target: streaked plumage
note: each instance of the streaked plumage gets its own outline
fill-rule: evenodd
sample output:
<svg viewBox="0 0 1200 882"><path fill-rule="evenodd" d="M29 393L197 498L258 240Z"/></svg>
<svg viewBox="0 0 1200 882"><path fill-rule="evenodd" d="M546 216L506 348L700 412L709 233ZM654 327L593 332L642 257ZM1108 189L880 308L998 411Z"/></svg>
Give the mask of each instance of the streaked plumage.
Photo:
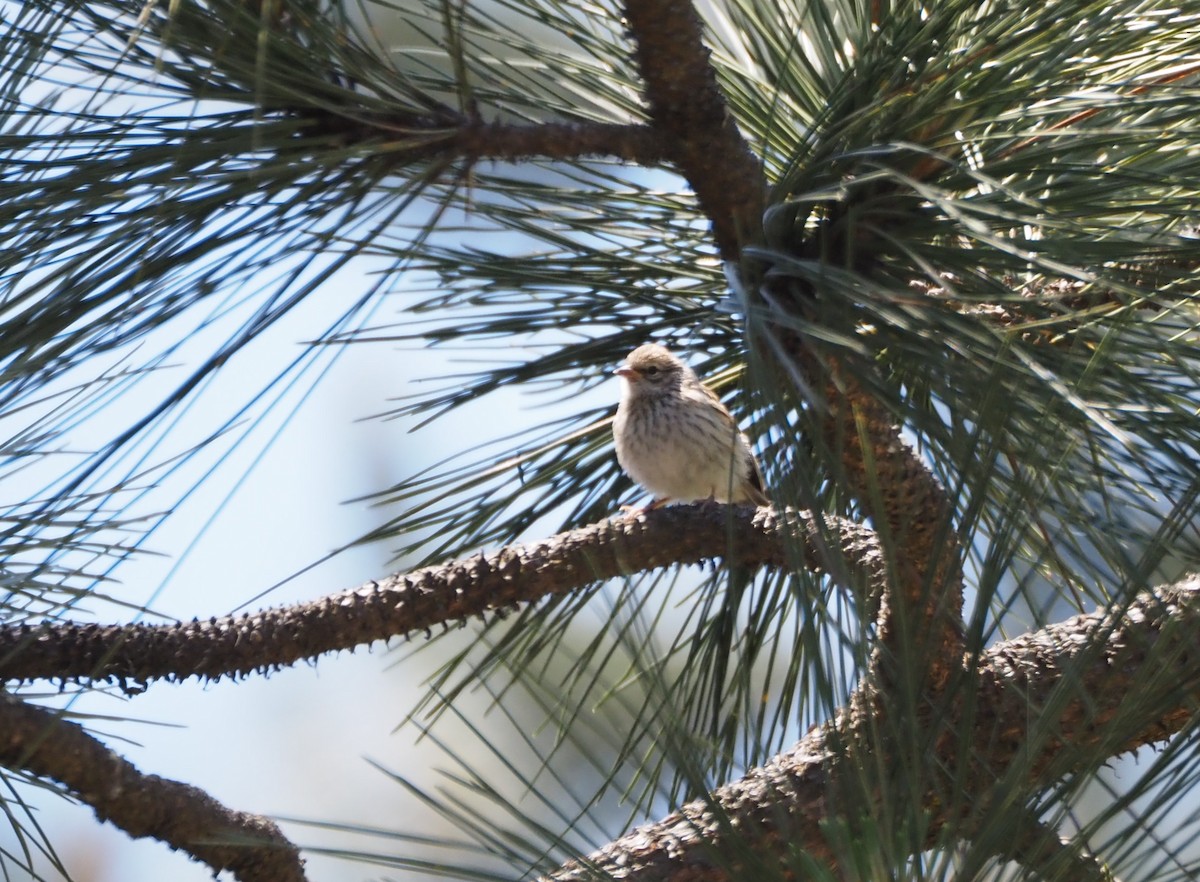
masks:
<svg viewBox="0 0 1200 882"><path fill-rule="evenodd" d="M671 502L688 502L710 499L727 502L767 505L760 469L746 438L738 429L732 416L715 394L703 385L692 369L661 345L647 344L635 349L615 372L622 380L622 393L613 428L618 460L627 474L655 497L652 508Z"/></svg>

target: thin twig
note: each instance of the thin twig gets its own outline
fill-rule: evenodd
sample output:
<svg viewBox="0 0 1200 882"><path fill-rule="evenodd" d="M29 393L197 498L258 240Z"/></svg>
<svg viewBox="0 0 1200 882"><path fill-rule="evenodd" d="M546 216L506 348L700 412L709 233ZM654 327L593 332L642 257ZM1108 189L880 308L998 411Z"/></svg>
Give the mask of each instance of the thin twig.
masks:
<svg viewBox="0 0 1200 882"><path fill-rule="evenodd" d="M308 124L304 132L311 138L327 138L341 146L374 144L377 159L398 167L417 161L433 158L448 161L459 158L472 162L480 160L518 161L536 159L566 160L605 157L648 167L658 167L669 157L663 137L650 126L635 124L573 123L553 122L524 124L492 122L448 112L444 114L421 114L409 113L346 115L329 113Z"/></svg>

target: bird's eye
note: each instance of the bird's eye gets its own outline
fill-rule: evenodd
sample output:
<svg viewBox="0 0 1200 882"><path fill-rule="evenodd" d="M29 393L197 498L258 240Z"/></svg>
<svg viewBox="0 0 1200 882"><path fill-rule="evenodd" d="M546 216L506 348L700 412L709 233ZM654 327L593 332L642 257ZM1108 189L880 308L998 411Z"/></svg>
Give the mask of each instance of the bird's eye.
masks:
<svg viewBox="0 0 1200 882"><path fill-rule="evenodd" d="M652 378L657 376L660 372L660 367L652 365L646 368L643 372L644 376Z"/></svg>

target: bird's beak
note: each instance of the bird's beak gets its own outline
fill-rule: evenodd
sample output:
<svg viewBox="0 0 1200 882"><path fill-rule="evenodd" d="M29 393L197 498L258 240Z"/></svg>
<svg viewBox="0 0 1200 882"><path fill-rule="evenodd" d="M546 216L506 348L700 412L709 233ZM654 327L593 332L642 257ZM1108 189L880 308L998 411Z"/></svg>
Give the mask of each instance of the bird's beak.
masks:
<svg viewBox="0 0 1200 882"><path fill-rule="evenodd" d="M633 380L641 376L636 370L623 363L613 371L614 374L628 380Z"/></svg>

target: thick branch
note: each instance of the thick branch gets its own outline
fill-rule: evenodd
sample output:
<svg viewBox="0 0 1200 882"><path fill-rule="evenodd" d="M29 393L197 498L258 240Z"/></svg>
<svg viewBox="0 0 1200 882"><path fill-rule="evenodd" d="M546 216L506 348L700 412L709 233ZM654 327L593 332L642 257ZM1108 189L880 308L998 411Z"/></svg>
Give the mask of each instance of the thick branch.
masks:
<svg viewBox="0 0 1200 882"><path fill-rule="evenodd" d="M762 320L760 340L769 348L779 374L798 391L812 413L821 420L813 441L823 447L823 461L840 463L839 484L877 524L882 547L887 550L889 577L879 598L878 638L872 672L855 703L873 700L872 685L886 692L886 682L909 675L887 667L900 659L913 663L921 685L916 694L938 692L958 667L963 647L961 622L963 590L959 545L953 522L954 508L947 493L918 452L904 439L897 418L848 371L836 362L821 360L808 349L803 338L792 330L789 316L806 308L804 301L812 294L806 285L768 282L757 290L770 311Z"/></svg>
<svg viewBox="0 0 1200 882"><path fill-rule="evenodd" d="M0 696L0 765L59 783L75 797L92 808L99 820L111 822L134 838L151 837L186 853L219 873L226 870L244 882L303 882L305 876L299 850L287 840L273 822L261 816L230 810L193 786L142 773L79 726L63 720L54 713L7 696Z"/></svg>
<svg viewBox="0 0 1200 882"><path fill-rule="evenodd" d="M819 523L804 512L780 518L770 510L709 504L664 508L633 519L615 518L546 539L394 576L304 604L241 616L167 625L88 625L66 624L0 628L0 679L81 678L139 682L195 676L212 679L274 668L430 628L520 603L568 592L598 581L656 568L721 558L743 567L798 565L788 557L789 536L802 542L807 565L840 578L857 575L862 588L882 581L883 562L870 530L824 517Z"/></svg>
<svg viewBox="0 0 1200 882"><path fill-rule="evenodd" d="M719 251L726 260L736 259L744 242L757 240L763 211L764 189L762 169L730 115L702 38L702 22L689 0L626 0L625 11L654 127L669 146L670 156L695 192L702 211L712 222Z"/></svg>
<svg viewBox="0 0 1200 882"><path fill-rule="evenodd" d="M973 745L966 789L983 801L992 784L1017 767L1027 788L1042 788L1063 775L1095 767L1108 759L1179 732L1193 718L1200 693L1200 656L1193 637L1200 628L1200 576L1141 595L1126 611L1081 616L993 647L981 659L974 693L933 724L950 735L930 768L953 780L963 761L959 745ZM840 752L830 746L842 742L844 719L809 733L797 746L741 779L611 843L583 859L571 861L544 879L569 882L603 878L689 882L759 878L758 861L775 861L770 877L794 878L800 851L821 863L834 864L836 854L825 833L840 822L836 796L850 783L840 778ZM931 837L956 819L956 809L932 796L925 809ZM883 754L872 759L884 767L894 759ZM1132 700L1138 703L1137 713L1121 711ZM1154 673L1169 665L1173 678ZM852 763L845 773L852 777L860 773ZM860 803L855 810L869 815L869 807Z"/></svg>
<svg viewBox="0 0 1200 882"><path fill-rule="evenodd" d="M827 418L824 427L826 444L840 455L844 478L863 507L880 526L882 543L888 550L890 576L878 624L879 646L894 658L909 658L928 668L924 686L938 691L958 665L962 650L961 622L963 591L957 537L953 528L953 508L944 489L913 447L903 437L894 416L859 385L833 368L825 399Z"/></svg>
<svg viewBox="0 0 1200 882"><path fill-rule="evenodd" d="M1041 785L1058 779L1085 761L1100 765L1105 759L1166 738L1193 720L1200 700L1200 656L1195 637L1200 631L1200 573L1140 596L1126 609L1082 615L996 645L985 654L978 699L979 717L976 727L988 731L995 742L983 760L990 767L1002 766L1020 756L1033 755L1032 770ZM1031 741L1026 722L1049 709L1056 715L1057 725L1038 725L1038 742ZM1171 678L1153 674L1165 667L1173 671Z"/></svg>

